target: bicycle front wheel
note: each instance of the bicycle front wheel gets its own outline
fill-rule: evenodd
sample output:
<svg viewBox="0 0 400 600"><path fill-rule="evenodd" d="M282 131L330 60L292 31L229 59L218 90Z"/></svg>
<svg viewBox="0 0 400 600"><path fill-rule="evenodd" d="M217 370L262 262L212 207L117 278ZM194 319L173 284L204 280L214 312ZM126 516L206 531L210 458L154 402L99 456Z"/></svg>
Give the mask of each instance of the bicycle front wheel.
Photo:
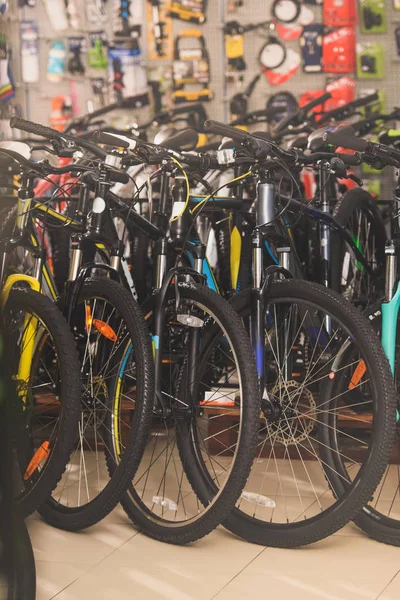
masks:
<svg viewBox="0 0 400 600"><path fill-rule="evenodd" d="M16 435L17 460L20 477L15 498L21 515L28 516L42 504L61 478L73 449L75 429L79 418L81 385L78 355L74 338L66 321L56 306L45 296L30 289L12 289L5 308L7 328L6 341L13 377L17 384L18 392L13 403L14 420L18 424Z"/></svg>
<svg viewBox="0 0 400 600"><path fill-rule="evenodd" d="M154 538L176 544L192 542L204 536L220 524L234 505L244 486L249 473L255 449L255 430L258 421L260 397L254 360L249 338L239 318L227 302L215 293L203 286L183 282L178 285L180 299L178 305L173 293L167 306L167 316L164 336L162 385L163 411L154 414L151 432L141 464L129 490L122 500L122 507L143 532ZM131 385L126 377L119 388L122 401L129 397ZM204 471L196 478L192 478L190 473L200 464ZM150 305L144 312L150 325L154 307ZM201 347L207 350L200 362L196 357Z"/></svg>
<svg viewBox="0 0 400 600"><path fill-rule="evenodd" d="M73 327L80 357L83 387L79 422L75 432L75 446L65 473L51 497L39 510L48 523L67 530L79 530L97 523L114 508L129 485L141 459L150 426L154 395L154 367L148 330L140 308L129 293L116 282L103 278L87 280L82 288L74 314ZM119 403L115 390L121 377L126 377L130 383L130 397L125 403Z"/></svg>
<svg viewBox="0 0 400 600"><path fill-rule="evenodd" d="M335 532L355 517L372 495L384 471L390 454L395 424L395 394L389 366L377 336L361 313L335 293L316 284L291 280L272 284L265 311L265 353L266 383L258 429L258 444L252 471L245 489L236 507L224 525L239 536L256 543L279 547L297 547L317 541ZM249 320L251 292L245 292L231 302L245 321Z"/></svg>

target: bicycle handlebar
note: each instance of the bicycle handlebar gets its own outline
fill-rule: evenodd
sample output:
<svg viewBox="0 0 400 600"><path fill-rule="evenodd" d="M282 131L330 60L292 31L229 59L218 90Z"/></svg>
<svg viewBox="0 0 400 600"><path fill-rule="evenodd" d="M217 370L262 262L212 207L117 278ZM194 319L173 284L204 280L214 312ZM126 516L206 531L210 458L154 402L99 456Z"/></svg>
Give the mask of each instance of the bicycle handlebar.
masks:
<svg viewBox="0 0 400 600"><path fill-rule="evenodd" d="M58 140L67 145L67 149L73 151L75 146L83 148L89 151L100 159L104 159L107 155L107 153L94 144L92 143L74 136L69 136L65 134L46 126L36 123L14 116L10 119L10 128L14 128L46 138L50 140Z"/></svg>
<svg viewBox="0 0 400 600"><path fill-rule="evenodd" d="M300 125L302 121L306 118L308 112L317 106L321 105L332 97L331 92L327 92L314 99L307 104L302 107L298 110L290 114L286 117L280 121L274 129L274 133L278 133L282 131L292 124L296 125Z"/></svg>
<svg viewBox="0 0 400 600"><path fill-rule="evenodd" d="M357 99L341 107L332 110L322 115L319 121L319 125L323 124L332 119L340 119L350 115L355 109L360 108L369 104L379 99L379 93L374 93L365 97Z"/></svg>

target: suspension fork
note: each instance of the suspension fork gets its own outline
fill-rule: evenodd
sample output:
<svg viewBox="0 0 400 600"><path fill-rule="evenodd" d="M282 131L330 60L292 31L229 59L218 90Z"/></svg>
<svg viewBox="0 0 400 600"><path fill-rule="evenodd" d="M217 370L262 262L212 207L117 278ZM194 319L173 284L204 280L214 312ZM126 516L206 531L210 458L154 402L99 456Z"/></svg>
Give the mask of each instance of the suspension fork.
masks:
<svg viewBox="0 0 400 600"><path fill-rule="evenodd" d="M382 344L385 352L390 364L393 375L395 371L396 344L397 328L397 320L400 307L400 282L396 288L397 266L396 246L397 246L396 240L388 240L385 247L386 263L385 299L382 305Z"/></svg>
<svg viewBox="0 0 400 600"><path fill-rule="evenodd" d="M265 385L265 361L264 318L264 311L265 307L262 289L263 269L263 237L260 230L256 228L252 235L253 264L252 269L251 317L251 340L255 357L260 389L263 393Z"/></svg>
<svg viewBox="0 0 400 600"><path fill-rule="evenodd" d="M322 270L322 279L321 284L330 289L331 279L330 269L331 251L331 233L329 225L323 222L320 225L320 251ZM330 213L329 195L330 185L329 187L330 172L329 174L321 164L320 169L320 175L319 179L320 185L320 202L321 212L328 214ZM326 329L328 333L331 333L332 327L331 319L327 314L326 319Z"/></svg>
<svg viewBox="0 0 400 600"><path fill-rule="evenodd" d="M192 406L194 405L195 397L194 398L195 390L195 386L197 378L198 360L198 356L200 348L200 327L189 327L188 352L188 363L189 381L190 397L192 402ZM203 271L203 264L205 260L206 249L203 243L192 245L191 250L194 256L194 270L201 275Z"/></svg>
<svg viewBox="0 0 400 600"><path fill-rule="evenodd" d="M172 278L170 275L166 277L167 262L167 249L168 245L167 238L162 238L158 240L157 267L155 289L154 294L155 298L152 327L152 345L153 357L155 364L155 390L154 409L155 413L166 416L167 407L162 396L162 372L163 340L163 333L165 329L166 315L167 290Z"/></svg>

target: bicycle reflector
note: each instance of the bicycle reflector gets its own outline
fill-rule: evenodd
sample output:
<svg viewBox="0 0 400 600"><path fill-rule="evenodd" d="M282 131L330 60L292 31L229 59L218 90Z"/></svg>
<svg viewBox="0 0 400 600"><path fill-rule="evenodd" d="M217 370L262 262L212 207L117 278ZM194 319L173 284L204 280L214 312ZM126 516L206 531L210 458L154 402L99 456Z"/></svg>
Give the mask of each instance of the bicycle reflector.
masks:
<svg viewBox="0 0 400 600"><path fill-rule="evenodd" d="M354 389L359 383L364 375L366 371L366 366L364 360L360 360L353 374L350 382L348 386L348 389Z"/></svg>
<svg viewBox="0 0 400 600"><path fill-rule="evenodd" d="M36 451L28 465L23 477L25 481L29 479L38 468L40 464L48 458L50 452L49 447L49 441L44 441L41 445Z"/></svg>
<svg viewBox="0 0 400 600"><path fill-rule="evenodd" d="M97 330L100 333L105 337L110 340L114 342L116 342L118 338L117 334L115 332L111 326L103 321L98 319L93 319L92 322L93 325Z"/></svg>

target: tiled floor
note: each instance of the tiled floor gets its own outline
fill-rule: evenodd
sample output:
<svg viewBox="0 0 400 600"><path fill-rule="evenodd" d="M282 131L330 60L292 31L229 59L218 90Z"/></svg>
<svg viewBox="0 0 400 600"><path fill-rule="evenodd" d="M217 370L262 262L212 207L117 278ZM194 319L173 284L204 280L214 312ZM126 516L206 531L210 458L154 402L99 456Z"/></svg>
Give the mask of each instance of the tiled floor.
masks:
<svg viewBox="0 0 400 600"><path fill-rule="evenodd" d="M267 598L273 600L400 600L400 549L380 544L368 539L351 524L329 539L309 547L295 550L280 550L253 545L239 540L221 528L191 547L177 547L156 542L136 532L119 507L100 524L80 534L68 533L49 527L36 516L29 518L29 528L37 562L38 588L38 600L133 600L229 600Z"/></svg>

